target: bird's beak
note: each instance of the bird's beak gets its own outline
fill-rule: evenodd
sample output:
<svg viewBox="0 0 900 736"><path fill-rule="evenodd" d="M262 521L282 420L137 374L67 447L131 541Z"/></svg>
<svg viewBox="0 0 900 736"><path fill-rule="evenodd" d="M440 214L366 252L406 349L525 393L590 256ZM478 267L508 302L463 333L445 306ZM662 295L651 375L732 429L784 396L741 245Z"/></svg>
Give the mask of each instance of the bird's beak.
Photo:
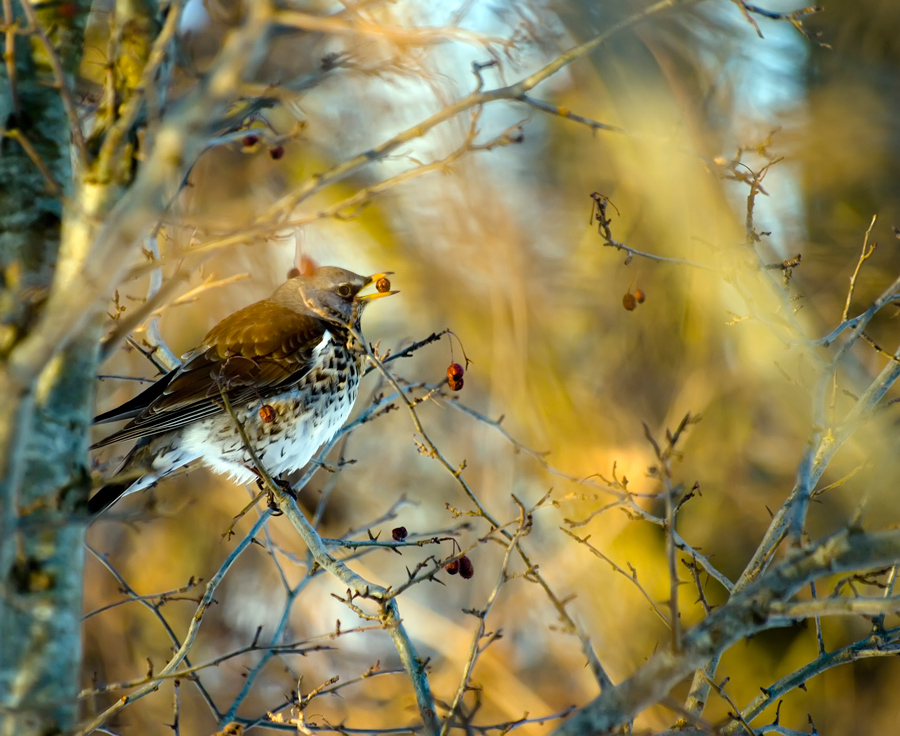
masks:
<svg viewBox="0 0 900 736"><path fill-rule="evenodd" d="M399 293L397 290L389 290L385 291L377 291L376 293L364 295L357 295L357 300L367 303L371 301ZM393 275L393 272L384 272L372 275L368 277L365 288L377 282L381 279L386 279L389 275Z"/></svg>

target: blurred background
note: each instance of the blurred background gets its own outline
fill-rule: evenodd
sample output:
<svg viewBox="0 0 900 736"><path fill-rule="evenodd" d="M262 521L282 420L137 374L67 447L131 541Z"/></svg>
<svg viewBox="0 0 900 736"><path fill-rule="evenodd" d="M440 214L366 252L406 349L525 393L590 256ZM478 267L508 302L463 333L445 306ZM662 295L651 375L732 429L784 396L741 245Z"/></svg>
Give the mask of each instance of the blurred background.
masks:
<svg viewBox="0 0 900 736"><path fill-rule="evenodd" d="M363 325L368 340L394 350L448 327L455 333L391 365L409 382L438 383L462 351L472 360L457 398L446 387L420 410L426 430L493 515L505 523L518 517L511 494L531 505L550 490L558 505L541 509L524 544L553 591L593 646L614 682L623 681L670 636L636 586L559 530L568 520L588 523L573 530L623 568L632 565L641 584L660 605L669 596L664 541L660 527L630 518L600 488L577 480L628 476L629 490L650 495L661 490L646 470L656 462L641 423L659 438L687 413L703 415L680 445L677 480L701 490L679 513L679 533L736 581L790 488L815 419L813 388L831 351L808 344L838 326L865 236L881 244L859 273L849 315L859 314L900 272L900 249L891 226L900 223L900 4L826 0L823 12L802 18L810 39L788 23L757 18L763 39L731 1L679 5L641 20L534 89L531 97L623 131L600 131L519 103L495 102L480 112L477 144L521 122L523 142L467 152L445 166L387 188L361 208L318 216L359 191L447 156L463 144L473 119L465 112L274 220L271 209L314 175L395 135L474 89L473 62L498 61L482 71L486 89L516 82L576 45L650 5L627 0L323 3L293 4L313 16L335 13L395 28L457 27L472 34L333 33L282 29L255 83L280 101L259 114L252 129L218 142L199 161L159 240L166 278L184 278L179 293L208 286L162 314L159 331L176 355L189 350L223 316L272 292L302 255L362 273L390 270L400 295L371 307ZM89 543L139 595L158 594L213 575L235 544L220 537L254 492L199 470L122 501L90 530ZM423 535L460 526L447 507L472 510L454 477L417 450L415 429L405 409L360 427L334 455L357 461L335 475L321 470L300 496L309 512L328 490L321 527L325 537L368 528L386 538L395 525ZM589 701L598 691L580 647L539 585L517 576L503 586L486 628L504 633L480 658L465 702L481 725L546 716ZM286 604L284 579L294 586L307 575L303 545L283 518L269 522L272 548L250 547L220 586L191 655L195 665L272 637ZM399 599L403 619L428 667L438 702L452 702L477 621L462 610L481 607L496 584L504 549L490 542L471 551L476 576L416 586ZM862 503L868 528L898 523L896 409L890 407L841 450L820 485L846 480L817 499L807 527L813 538L837 530ZM808 714L828 736L886 730L897 718L898 661L875 658L830 670L784 700L780 724L805 731ZM336 675L348 681L373 667L396 668L398 658L387 633L372 631L316 641L330 650L271 659L240 708L242 718L262 717L299 686L302 695ZM85 619L85 688L135 679L167 662L174 644L154 612L132 601ZM812 626L767 632L730 650L716 674L738 706L817 655ZM309 705L308 721L372 730L417 722L410 682L400 674L371 678ZM180 92L196 83L241 15L238 4L190 1L180 29ZM278 644L366 624L330 594L344 592L336 581L319 574L301 591ZM887 360L863 344L853 350L826 399L826 415L839 418ZM170 682L107 725L118 734L166 734L174 716ZM396 586L427 555L450 555L448 545L365 555L352 566L372 582ZM254 651L199 672L199 681L224 713L261 655ZM120 582L93 557L87 565L85 613L125 599ZM197 687L183 681L179 690L182 733L213 733L218 727ZM592 192L609 197L613 237L632 248L678 262L648 259L605 247L592 218ZM154 378L154 367L127 344L104 365L104 375ZM868 633L868 621L849 618L822 622L829 651ZM774 161L753 208L758 242L747 243L747 177ZM871 339L888 351L897 349L896 310L887 307L871 326ZM98 412L135 394L136 383L105 378L98 386ZM174 599L158 609L178 637L183 636L196 604ZM658 706L637 719L636 733L664 729L678 716ZM562 475L511 444L497 428L455 409L454 400L495 421ZM126 315L146 298L147 280L135 279L118 291ZM683 585L679 601L686 626L703 616L694 586ZM324 57L342 61L321 83L301 92L297 81L321 67ZM490 530L473 517L457 538L467 548ZM100 3L90 43L103 50L109 27ZM373 374L361 388L358 411L385 388ZM722 723L730 706L713 696L703 717ZM97 457L97 473L110 473L127 447ZM120 692L88 698L87 711L106 707ZM631 312L622 298L638 288L647 298ZM521 726L521 734L547 733L554 722ZM799 255L788 282L776 264ZM639 505L660 516L663 502L647 497ZM714 604L725 595L712 581L706 593ZM244 534L256 518L252 512L236 526ZM800 7L773 1L773 12ZM774 708L753 724L772 722Z"/></svg>

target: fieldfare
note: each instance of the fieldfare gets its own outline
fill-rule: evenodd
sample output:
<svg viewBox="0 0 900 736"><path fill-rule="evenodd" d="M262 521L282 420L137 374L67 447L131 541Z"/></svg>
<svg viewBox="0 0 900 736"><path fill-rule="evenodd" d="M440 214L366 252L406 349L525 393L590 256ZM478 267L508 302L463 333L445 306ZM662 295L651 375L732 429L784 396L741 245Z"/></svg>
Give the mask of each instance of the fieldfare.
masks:
<svg viewBox="0 0 900 736"><path fill-rule="evenodd" d="M182 356L183 363L128 402L95 418L95 424L130 419L128 425L94 445L92 449L125 440L138 439L111 480L88 501L89 512L96 513L108 508L123 495L143 489L182 466L197 461L244 484L259 477L252 459L223 400L223 392L261 464L274 477L303 467L323 444L329 441L348 418L358 393L363 351L351 334L351 327L359 334L362 311L370 301L393 294L383 273L365 277L337 267L317 267L310 273L290 278L268 298L239 310L213 327L197 348ZM379 292L361 296L360 291L377 281Z"/></svg>

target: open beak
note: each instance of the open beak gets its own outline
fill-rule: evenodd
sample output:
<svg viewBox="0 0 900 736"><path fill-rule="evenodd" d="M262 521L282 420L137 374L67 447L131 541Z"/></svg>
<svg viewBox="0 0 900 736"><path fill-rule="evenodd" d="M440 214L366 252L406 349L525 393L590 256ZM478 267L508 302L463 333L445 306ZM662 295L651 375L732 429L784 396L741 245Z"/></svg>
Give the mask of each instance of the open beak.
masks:
<svg viewBox="0 0 900 736"><path fill-rule="evenodd" d="M362 295L356 296L357 300L367 303L371 301L399 293L397 290L389 290L385 291L378 291L372 294ZM393 275L394 272L384 272L371 275L368 279L365 288L377 282L382 279L387 279L388 275Z"/></svg>

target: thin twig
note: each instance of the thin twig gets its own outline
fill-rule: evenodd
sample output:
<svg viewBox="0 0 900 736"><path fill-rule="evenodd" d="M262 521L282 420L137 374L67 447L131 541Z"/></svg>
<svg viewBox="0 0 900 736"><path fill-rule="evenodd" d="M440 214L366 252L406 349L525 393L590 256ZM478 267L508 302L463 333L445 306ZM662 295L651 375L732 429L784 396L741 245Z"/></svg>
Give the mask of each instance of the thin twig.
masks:
<svg viewBox="0 0 900 736"><path fill-rule="evenodd" d="M831 48L828 44L818 41L817 35L806 30L802 20L803 16L820 12L821 8L817 6L810 6L788 12L781 12L771 11L742 0L730 0L736 5L747 20L753 27L759 37L763 39L763 35L756 21L750 13L773 20L789 22L805 38L816 43L824 48Z"/></svg>
<svg viewBox="0 0 900 736"><path fill-rule="evenodd" d="M534 98L528 95L522 95L521 101L535 108L559 117L570 120L586 126L594 130L602 130L620 133L624 133L625 129L614 125L598 122L574 113L566 108L560 107Z"/></svg>
<svg viewBox="0 0 900 736"><path fill-rule="evenodd" d="M20 5L29 23L30 28L38 38L46 53L67 118L79 161L82 166L86 166L90 160L79 117L69 86L68 79L56 50L41 25L32 2L21 2Z"/></svg>
<svg viewBox="0 0 900 736"><path fill-rule="evenodd" d="M78 731L79 736L86 736L128 705L158 688L158 678L172 672L187 656L196 638L206 610L212 603L215 590L233 564L250 545L268 520L271 512L265 512L228 556L206 586L204 594L191 621L188 631L178 649L154 680L141 687L135 692L118 700L104 712L92 719Z"/></svg>
<svg viewBox="0 0 900 736"><path fill-rule="evenodd" d="M55 179L38 152L20 129L4 129L0 128L0 137L5 137L18 142L28 157L36 167L47 184L49 195L60 198L63 194L63 188Z"/></svg>
<svg viewBox="0 0 900 736"><path fill-rule="evenodd" d="M872 243L870 246L868 241L877 218L877 215L873 215L870 224L865 233L864 240L861 253L851 278L842 315L842 322L847 322L852 299L855 289L857 279L863 264L871 257L877 247L877 243Z"/></svg>
<svg viewBox="0 0 900 736"><path fill-rule="evenodd" d="M162 613L159 603L142 599L127 582L109 561L105 555L101 555L88 545L84 546L115 579L124 593L137 600L148 610L152 612L155 618L159 621L171 643L176 648L180 646L181 640ZM194 678L193 682L196 687L212 712L217 715L217 710L210 694L198 678ZM186 655L183 661L187 666L191 666L191 659Z"/></svg>
<svg viewBox="0 0 900 736"><path fill-rule="evenodd" d="M464 463L457 467L452 465L434 443L425 430L417 413L417 404L409 399L396 379L385 367L383 363L368 346L356 330L350 327L351 333L364 348L368 359L394 388L405 403L414 426L422 442L422 447L427 455L437 460L451 475L476 508L478 514L490 524L493 530L498 530L508 539L512 536L485 508L463 475ZM569 633L576 633L579 629L566 609L565 603L556 596L549 585L533 563L521 544L517 542L516 550L526 567L529 575L540 585L565 624ZM611 685L611 681L608 676L603 678L606 686Z"/></svg>
<svg viewBox="0 0 900 736"><path fill-rule="evenodd" d="M509 579L508 570L512 553L519 540L531 530L531 511L526 511L525 507L513 495L513 499L519 508L520 514L516 530L508 540L496 582L483 607L474 613L478 624L473 634L458 687L449 708L440 736L447 736L453 726L454 718L462 702L463 697L470 687L470 680L479 655L497 638L496 634L488 637L488 641L483 644L482 640L486 634L486 620L498 597L501 589Z"/></svg>
<svg viewBox="0 0 900 736"><path fill-rule="evenodd" d="M666 649L655 653L636 673L613 689L604 692L576 713L554 732L555 736L574 736L586 733L606 733L631 720L648 706L660 701L683 679L710 659L756 632L777 626L789 625L789 619L769 616L770 605L790 598L811 581L827 575L891 565L900 555L900 530L869 533L855 530L842 532L826 539L807 550L798 551L790 560L768 571L764 576L737 593L698 624L685 632L682 649L679 653Z"/></svg>
<svg viewBox="0 0 900 736"><path fill-rule="evenodd" d="M369 150L348 159L320 174L315 175L293 192L279 200L257 218L258 222L270 221L289 216L296 206L324 188L342 180L374 161L382 160L402 145L423 136L433 128L466 110L499 100L518 100L541 82L551 77L568 65L589 53L623 30L653 15L693 0L662 0L609 26L590 40L571 48L537 71L514 84L491 90L473 92L454 103L447 105L429 117Z"/></svg>
<svg viewBox="0 0 900 736"><path fill-rule="evenodd" d="M430 736L436 736L439 728L435 706L424 664L418 657L411 640L402 625L396 600L387 596L387 591L382 587L367 581L330 555L322 539L300 510L294 497L285 492L271 477L259 460L242 424L234 413L224 388L219 394L241 437L242 443L265 487L277 501L280 509L298 532L317 563L348 587L353 595L379 601L382 612L381 620L384 627L389 633L398 651L402 663L413 685L426 733Z"/></svg>
<svg viewBox="0 0 900 736"><path fill-rule="evenodd" d="M871 635L838 650L817 657L812 662L782 678L769 687L761 688L761 693L748 705L742 710L742 716L747 722L751 722L777 700L819 674L837 666L867 658L887 656L896 656L900 650L900 627ZM732 736L736 730L736 724L731 724L722 729L727 736Z"/></svg>
<svg viewBox="0 0 900 736"><path fill-rule="evenodd" d="M611 566L614 571L622 575L638 588L640 592L650 605L654 612L666 626L671 629L671 623L669 619L656 602L639 581L636 570L629 564L631 572L627 572L603 553L589 543L590 536L582 538L578 536L564 527L559 527L563 532L585 547L593 554Z"/></svg>
<svg viewBox="0 0 900 736"><path fill-rule="evenodd" d="M170 371L178 367L182 362L172 351L162 337L159 331L159 314L155 309L146 325L145 339L154 351L154 355ZM146 301L148 305L154 302L162 286L162 269L158 267L150 271ZM145 250L150 260L159 262L160 256L158 241L158 234L152 234L145 240Z"/></svg>
<svg viewBox="0 0 900 736"><path fill-rule="evenodd" d="M739 709L732 699L725 691L724 686L728 680L721 684L716 683L703 672L703 677L707 677L708 683L715 692L724 700L728 703L732 710L729 715L739 724L743 727L744 731L750 736L757 736L756 732L751 727L742 716Z"/></svg>

